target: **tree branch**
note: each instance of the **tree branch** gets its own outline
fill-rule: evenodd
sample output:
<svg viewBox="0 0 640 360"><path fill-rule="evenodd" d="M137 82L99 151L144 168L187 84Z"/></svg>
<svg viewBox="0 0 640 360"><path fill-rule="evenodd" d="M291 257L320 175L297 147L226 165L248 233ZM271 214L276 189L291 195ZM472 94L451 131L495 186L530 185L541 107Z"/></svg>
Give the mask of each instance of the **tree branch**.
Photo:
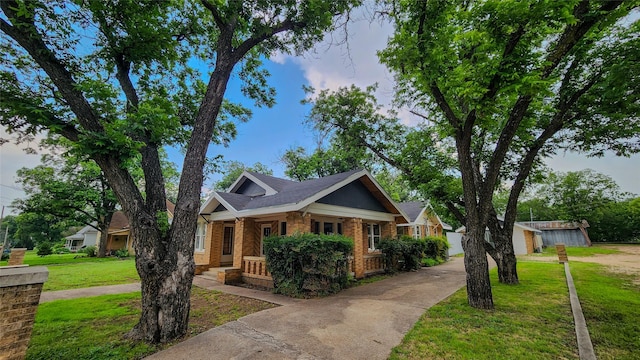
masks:
<svg viewBox="0 0 640 360"><path fill-rule="evenodd" d="M216 6L207 0L201 0L201 2L204 6L206 8L210 11L213 17L217 27L222 30L222 29L227 27L227 24L222 17L218 10Z"/></svg>

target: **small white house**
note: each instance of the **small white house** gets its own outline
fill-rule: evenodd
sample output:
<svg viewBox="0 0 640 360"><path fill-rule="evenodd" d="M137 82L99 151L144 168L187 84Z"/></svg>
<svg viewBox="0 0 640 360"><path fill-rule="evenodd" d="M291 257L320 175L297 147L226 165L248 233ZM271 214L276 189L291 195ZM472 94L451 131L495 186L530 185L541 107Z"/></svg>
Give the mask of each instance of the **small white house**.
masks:
<svg viewBox="0 0 640 360"><path fill-rule="evenodd" d="M541 231L537 229L519 223L515 223L514 226L512 239L514 248L514 253L517 255L524 255L536 252L541 252L542 244ZM462 237L466 230L464 226L457 229L455 233L447 232L447 238L450 245L449 252L450 256L463 253L463 251L461 243ZM487 229L485 236L487 241L491 241L491 237Z"/></svg>
<svg viewBox="0 0 640 360"><path fill-rule="evenodd" d="M88 224L76 233L70 236L66 237L65 247L67 247L70 251L74 252L78 250L82 247L93 246L97 246L99 233L100 232L93 227Z"/></svg>

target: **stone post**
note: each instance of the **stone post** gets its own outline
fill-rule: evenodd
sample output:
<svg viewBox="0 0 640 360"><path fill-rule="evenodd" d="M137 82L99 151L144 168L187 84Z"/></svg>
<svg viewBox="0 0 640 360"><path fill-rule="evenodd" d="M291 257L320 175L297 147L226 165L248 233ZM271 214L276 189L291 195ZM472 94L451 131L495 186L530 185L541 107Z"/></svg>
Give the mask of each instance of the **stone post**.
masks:
<svg viewBox="0 0 640 360"><path fill-rule="evenodd" d="M0 267L0 359L5 360L24 359L30 339L43 284L48 279L48 271L46 267L40 266L36 267Z"/></svg>

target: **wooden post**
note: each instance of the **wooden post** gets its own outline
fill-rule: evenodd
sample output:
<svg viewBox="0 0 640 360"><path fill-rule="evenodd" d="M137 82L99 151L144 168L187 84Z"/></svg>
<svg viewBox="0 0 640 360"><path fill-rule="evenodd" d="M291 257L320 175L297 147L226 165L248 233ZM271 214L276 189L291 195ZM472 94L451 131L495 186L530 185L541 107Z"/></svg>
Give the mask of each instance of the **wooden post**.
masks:
<svg viewBox="0 0 640 360"><path fill-rule="evenodd" d="M566 251L565 244L556 244L556 248L558 257L559 259L559 263L568 263L568 257Z"/></svg>

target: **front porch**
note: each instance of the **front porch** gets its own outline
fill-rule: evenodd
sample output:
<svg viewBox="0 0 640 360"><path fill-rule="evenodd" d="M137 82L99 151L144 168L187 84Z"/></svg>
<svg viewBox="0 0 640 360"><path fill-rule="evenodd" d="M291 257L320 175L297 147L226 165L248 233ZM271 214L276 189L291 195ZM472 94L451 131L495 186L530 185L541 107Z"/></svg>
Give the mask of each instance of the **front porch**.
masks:
<svg viewBox="0 0 640 360"><path fill-rule="evenodd" d="M396 222L377 219L347 218L307 213L289 212L262 218L239 218L234 221L209 221L204 232L203 250L194 252L197 274L207 273L209 278L215 279L224 284L231 284L241 282L267 288L273 288L273 280L267 268L262 241L267 236L290 235L302 232L325 233L339 233L354 240L354 248L349 260L349 269L353 276L358 279L384 271L384 261L380 252L374 247L382 238L396 238Z"/></svg>

